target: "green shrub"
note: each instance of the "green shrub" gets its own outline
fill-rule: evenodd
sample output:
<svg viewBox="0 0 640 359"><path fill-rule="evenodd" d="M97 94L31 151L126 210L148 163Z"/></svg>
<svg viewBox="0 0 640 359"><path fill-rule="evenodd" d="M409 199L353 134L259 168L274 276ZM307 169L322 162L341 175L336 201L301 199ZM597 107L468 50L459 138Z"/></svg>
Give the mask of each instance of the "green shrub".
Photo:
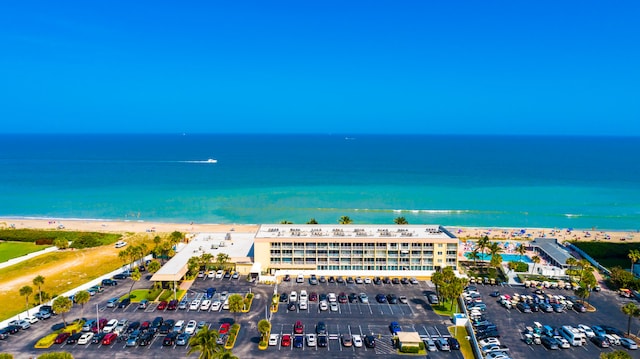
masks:
<svg viewBox="0 0 640 359"><path fill-rule="evenodd" d="M527 263L523 262L515 261L510 262L515 264L512 265L515 266L514 269L515 272L528 272L528 267Z"/></svg>
<svg viewBox="0 0 640 359"><path fill-rule="evenodd" d="M120 234L109 233L89 232L64 231L48 230L19 229L0 229L0 240L10 241L31 242L36 242L46 244L53 244L58 239L62 239L74 242L72 245L73 248L86 248L114 243L122 238Z"/></svg>
<svg viewBox="0 0 640 359"><path fill-rule="evenodd" d="M405 353L418 353L420 352L420 348L417 346L403 346L400 348L400 352Z"/></svg>
<svg viewBox="0 0 640 359"><path fill-rule="evenodd" d="M12 354L8 353L0 353L0 359L12 359L14 358Z"/></svg>
<svg viewBox="0 0 640 359"><path fill-rule="evenodd" d="M154 288L151 290L149 290L147 295L146 299L150 301L155 301L163 290L164 289L157 287L159 288Z"/></svg>

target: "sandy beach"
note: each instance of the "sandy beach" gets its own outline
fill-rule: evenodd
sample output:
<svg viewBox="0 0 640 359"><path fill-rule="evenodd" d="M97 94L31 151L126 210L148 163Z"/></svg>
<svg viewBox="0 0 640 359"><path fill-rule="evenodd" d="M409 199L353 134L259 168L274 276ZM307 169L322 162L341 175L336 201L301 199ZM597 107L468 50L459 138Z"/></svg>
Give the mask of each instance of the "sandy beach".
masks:
<svg viewBox="0 0 640 359"><path fill-rule="evenodd" d="M70 219L37 219L5 218L0 221L0 228L23 228L38 229L90 231L124 233L128 232L137 233L148 232L169 233L175 231L186 233L213 232L227 232L231 231L244 232L255 232L259 225L249 224L213 224L191 223L171 223L136 221L109 221ZM474 239L488 236L490 240L531 240L539 237L556 238L562 241L570 240L605 241L616 243L634 241L640 241L640 233L633 231L610 231L571 229L534 228L511 228L451 227L444 226L460 239Z"/></svg>

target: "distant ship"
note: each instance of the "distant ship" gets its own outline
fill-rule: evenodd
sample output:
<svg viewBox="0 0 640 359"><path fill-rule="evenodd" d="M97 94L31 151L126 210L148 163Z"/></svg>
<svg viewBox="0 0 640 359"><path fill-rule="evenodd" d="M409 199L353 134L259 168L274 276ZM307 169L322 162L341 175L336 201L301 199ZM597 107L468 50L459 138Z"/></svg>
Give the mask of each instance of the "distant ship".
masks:
<svg viewBox="0 0 640 359"><path fill-rule="evenodd" d="M208 163L215 163L219 162L215 159L211 159L211 158L206 161Z"/></svg>

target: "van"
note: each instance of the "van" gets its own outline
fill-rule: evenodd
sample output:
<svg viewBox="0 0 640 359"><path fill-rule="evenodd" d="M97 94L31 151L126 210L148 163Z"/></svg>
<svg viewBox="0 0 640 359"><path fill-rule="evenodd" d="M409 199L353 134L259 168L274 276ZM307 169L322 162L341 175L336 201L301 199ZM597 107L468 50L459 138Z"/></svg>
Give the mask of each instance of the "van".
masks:
<svg viewBox="0 0 640 359"><path fill-rule="evenodd" d="M570 345L575 346L579 346L583 345L583 333L572 327L567 325L563 325L559 330L560 335L568 341Z"/></svg>
<svg viewBox="0 0 640 359"><path fill-rule="evenodd" d="M180 333L183 331L184 324L184 320L178 320L175 324L173 330L174 331Z"/></svg>

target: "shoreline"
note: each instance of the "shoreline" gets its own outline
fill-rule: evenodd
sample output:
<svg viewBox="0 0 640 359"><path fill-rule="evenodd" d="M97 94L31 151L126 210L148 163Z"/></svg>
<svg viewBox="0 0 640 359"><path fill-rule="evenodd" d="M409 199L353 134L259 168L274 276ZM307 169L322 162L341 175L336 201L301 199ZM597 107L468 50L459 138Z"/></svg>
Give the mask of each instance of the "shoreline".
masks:
<svg viewBox="0 0 640 359"><path fill-rule="evenodd" d="M227 232L231 231L244 232L256 232L260 224L249 224L235 223L231 224L203 223L150 222L139 220L124 220L34 217L0 217L0 228L31 229L68 230L127 233L125 232L142 233L167 233L178 231L187 233L204 232ZM640 241L640 233L636 230L567 229L549 228L478 227L452 226L442 225L461 240L486 236L491 240L530 240L541 237L556 238L561 241L571 240L604 241L615 243Z"/></svg>

